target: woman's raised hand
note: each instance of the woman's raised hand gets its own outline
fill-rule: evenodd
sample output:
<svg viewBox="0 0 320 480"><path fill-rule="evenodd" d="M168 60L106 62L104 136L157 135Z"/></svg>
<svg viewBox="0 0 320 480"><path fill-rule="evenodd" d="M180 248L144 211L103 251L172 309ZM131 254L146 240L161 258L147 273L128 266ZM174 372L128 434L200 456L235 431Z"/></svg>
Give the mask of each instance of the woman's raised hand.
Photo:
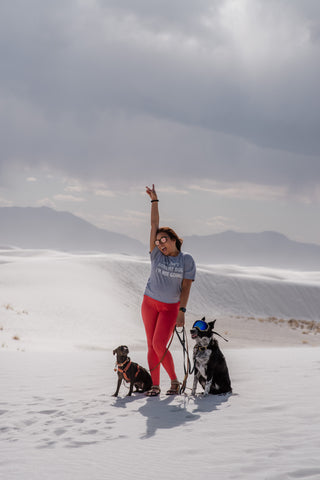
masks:
<svg viewBox="0 0 320 480"><path fill-rule="evenodd" d="M153 183L152 188L146 187L146 193L150 196L151 200L157 200L157 195L156 193L154 184Z"/></svg>

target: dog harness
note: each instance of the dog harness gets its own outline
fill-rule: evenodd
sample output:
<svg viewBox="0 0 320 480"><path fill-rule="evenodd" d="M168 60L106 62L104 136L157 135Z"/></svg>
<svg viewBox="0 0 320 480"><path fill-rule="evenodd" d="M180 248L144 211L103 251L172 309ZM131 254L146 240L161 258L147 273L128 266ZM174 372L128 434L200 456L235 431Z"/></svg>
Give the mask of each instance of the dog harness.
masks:
<svg viewBox="0 0 320 480"><path fill-rule="evenodd" d="M194 351L203 351L207 350L210 344L207 346L201 346L197 345L194 347Z"/></svg>
<svg viewBox="0 0 320 480"><path fill-rule="evenodd" d="M128 377L126 373L130 367L132 363L129 357L128 357L125 362L124 362L121 364L116 363L117 367L116 369L115 367L115 371L121 372L123 376L125 380L125 381L130 383L131 381ZM138 376L140 369L140 367L137 363L137 371L134 378L135 378Z"/></svg>

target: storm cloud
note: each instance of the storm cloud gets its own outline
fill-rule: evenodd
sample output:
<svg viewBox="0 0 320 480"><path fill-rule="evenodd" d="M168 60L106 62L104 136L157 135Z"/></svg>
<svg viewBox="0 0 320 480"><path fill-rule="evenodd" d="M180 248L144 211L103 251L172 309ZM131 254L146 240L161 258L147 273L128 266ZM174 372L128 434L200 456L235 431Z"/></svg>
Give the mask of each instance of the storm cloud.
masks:
<svg viewBox="0 0 320 480"><path fill-rule="evenodd" d="M319 93L320 63L320 5L318 1L272 0L230 0L128 1L111 0L81 1L3 0L0 7L1 28L0 33L1 74L0 81L0 114L1 168L3 173L12 166L43 166L76 177L130 182L141 178L147 170L154 176L167 180L179 178L190 182L210 178L221 181L284 185L292 189L313 189L320 181L320 97Z"/></svg>

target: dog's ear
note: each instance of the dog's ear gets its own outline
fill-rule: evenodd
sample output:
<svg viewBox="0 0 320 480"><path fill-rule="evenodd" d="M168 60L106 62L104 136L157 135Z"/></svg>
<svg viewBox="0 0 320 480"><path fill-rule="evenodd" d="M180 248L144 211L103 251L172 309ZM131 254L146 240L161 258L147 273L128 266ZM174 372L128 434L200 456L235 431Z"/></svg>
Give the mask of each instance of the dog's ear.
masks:
<svg viewBox="0 0 320 480"><path fill-rule="evenodd" d="M204 317L200 320L206 322L205 317Z"/></svg>
<svg viewBox="0 0 320 480"><path fill-rule="evenodd" d="M216 318L214 321L208 322L208 324L212 329L213 331L214 327L215 324L216 320Z"/></svg>

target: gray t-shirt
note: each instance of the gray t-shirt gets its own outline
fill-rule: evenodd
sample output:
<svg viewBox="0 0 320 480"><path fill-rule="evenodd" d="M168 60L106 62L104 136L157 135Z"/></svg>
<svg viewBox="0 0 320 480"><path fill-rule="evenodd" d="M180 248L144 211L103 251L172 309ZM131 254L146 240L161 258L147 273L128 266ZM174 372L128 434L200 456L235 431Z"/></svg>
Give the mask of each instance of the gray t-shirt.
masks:
<svg viewBox="0 0 320 480"><path fill-rule="evenodd" d="M156 246L150 254L151 262L151 273L144 294L158 301L171 304L179 302L181 293L182 281L184 279L195 280L196 268L195 263L191 255L187 253L180 252L178 256L167 256L161 253L161 252Z"/></svg>

